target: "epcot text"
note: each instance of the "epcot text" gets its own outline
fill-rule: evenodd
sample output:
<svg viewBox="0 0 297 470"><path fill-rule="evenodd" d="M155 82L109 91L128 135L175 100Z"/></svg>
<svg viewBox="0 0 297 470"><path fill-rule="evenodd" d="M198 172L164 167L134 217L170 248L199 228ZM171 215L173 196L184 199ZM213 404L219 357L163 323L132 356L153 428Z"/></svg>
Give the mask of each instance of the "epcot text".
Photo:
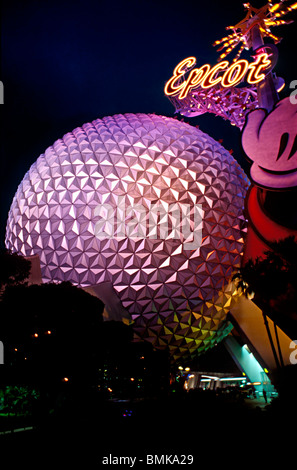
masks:
<svg viewBox="0 0 297 470"><path fill-rule="evenodd" d="M220 83L225 88L233 87L240 83L247 74L246 80L250 85L255 85L264 79L267 71L271 64L268 54L262 53L256 57L254 62L250 63L244 59L239 60L230 65L228 61L223 61L212 67L208 63L198 68L192 68L196 62L196 57L189 57L180 62L175 68L172 76L165 86L164 91L167 96L178 95L179 99L183 99L188 95L189 91L201 87L205 89L210 88Z"/></svg>
<svg viewBox="0 0 297 470"><path fill-rule="evenodd" d="M95 223L95 235L99 240L110 239L122 240L126 238L136 240L151 239L160 240L179 239L183 244L183 249L188 250L199 249L202 239L202 222L204 213L201 204L193 204L175 203L169 204L163 201L156 203L148 203L148 207L133 201L128 205L124 196L120 196L116 207L108 203L100 204L94 209Z"/></svg>

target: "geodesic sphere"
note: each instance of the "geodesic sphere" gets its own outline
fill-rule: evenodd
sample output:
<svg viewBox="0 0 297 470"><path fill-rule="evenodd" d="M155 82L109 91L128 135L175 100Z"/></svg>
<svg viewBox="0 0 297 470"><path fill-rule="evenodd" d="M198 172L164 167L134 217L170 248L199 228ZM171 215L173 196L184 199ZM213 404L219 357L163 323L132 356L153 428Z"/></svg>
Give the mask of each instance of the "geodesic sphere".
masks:
<svg viewBox="0 0 297 470"><path fill-rule="evenodd" d="M232 273L240 264L246 222L243 214L244 202L248 181L243 171L233 157L220 144L198 129L172 118L142 114L125 114L96 120L74 130L58 140L39 157L24 177L13 200L7 223L6 247L27 256L39 254L43 282L65 280L82 287L94 286L104 282L111 283L123 306L131 315L136 336L149 341L157 347L168 346L174 357L207 349L231 330L225 319L232 297L226 289ZM189 245L193 233L202 235Z"/></svg>

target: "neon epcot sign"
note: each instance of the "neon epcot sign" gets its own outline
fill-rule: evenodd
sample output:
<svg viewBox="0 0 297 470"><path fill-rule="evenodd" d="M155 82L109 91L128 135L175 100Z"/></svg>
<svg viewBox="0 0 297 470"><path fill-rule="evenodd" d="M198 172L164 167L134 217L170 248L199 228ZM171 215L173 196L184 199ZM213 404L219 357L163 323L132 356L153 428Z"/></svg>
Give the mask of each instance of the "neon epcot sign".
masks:
<svg viewBox="0 0 297 470"><path fill-rule="evenodd" d="M268 53L262 53L257 56L255 61L251 63L244 59L241 59L229 65L229 61L225 60L212 67L208 63L198 68L192 68L196 63L196 57L189 57L180 62L175 68L172 76L166 84L164 89L166 96L177 95L179 99L184 99L188 94L190 90L200 87L207 89L219 84L224 88L233 87L239 84L244 77L249 84L254 85L265 79L265 72L271 65L271 61L268 57ZM184 76L189 72L188 77Z"/></svg>

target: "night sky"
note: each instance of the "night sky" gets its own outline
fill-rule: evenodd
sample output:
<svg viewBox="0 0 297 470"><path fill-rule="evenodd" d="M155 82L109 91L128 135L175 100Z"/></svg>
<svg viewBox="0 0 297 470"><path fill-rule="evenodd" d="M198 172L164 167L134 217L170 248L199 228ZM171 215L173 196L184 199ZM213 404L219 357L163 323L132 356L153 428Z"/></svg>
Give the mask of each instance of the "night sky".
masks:
<svg viewBox="0 0 297 470"><path fill-rule="evenodd" d="M2 6L1 78L4 84L5 96L1 111L1 227L0 242L3 247L7 214L15 192L24 175L41 153L56 140L76 127L97 118L120 113L153 113L174 117L174 107L164 95L164 86L178 62L191 55L197 57L197 64L216 63L218 55L212 43L226 34L225 27L241 20L246 15L241 1L226 1L126 0L77 0L25 1L3 0ZM297 45L296 36L297 28L297 23L288 26L275 28L272 32L284 38L278 47L280 56L275 71L286 80L286 86L280 97L288 96L290 82L297 79ZM194 125L199 125L202 130L217 140L221 138L226 149L233 149L235 157L248 174L249 166L241 152L240 145L240 131L214 115L206 115L185 120ZM255 6L263 6L264 0L251 2Z"/></svg>

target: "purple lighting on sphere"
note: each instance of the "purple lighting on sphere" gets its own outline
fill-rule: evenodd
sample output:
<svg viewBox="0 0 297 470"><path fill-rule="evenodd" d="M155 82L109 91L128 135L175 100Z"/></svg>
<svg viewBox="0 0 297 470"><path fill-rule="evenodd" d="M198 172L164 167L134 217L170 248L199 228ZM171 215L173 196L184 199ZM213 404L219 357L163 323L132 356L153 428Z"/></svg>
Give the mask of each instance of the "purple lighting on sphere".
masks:
<svg viewBox="0 0 297 470"><path fill-rule="evenodd" d="M156 347L168 347L173 358L206 350L227 335L231 328L225 319L233 297L228 287L231 275L240 263L246 226L243 210L248 181L243 171L232 156L220 144L198 129L174 119L156 115L126 114L96 120L72 131L57 141L40 156L24 177L13 200L7 223L6 247L27 256L39 254L43 281L69 281L78 286L95 290L102 282L111 285L121 306L128 312L133 322L135 337L149 341ZM195 205L200 207L203 215L201 246L186 250L182 237L172 237L172 229L164 238L119 236L116 231L105 237L101 234L109 232L106 227L122 202L132 211L123 215L125 224L133 217L139 222L142 216L147 224L147 215L141 215L140 207L148 209L155 203L166 211L171 204L190 208L191 215ZM98 208L105 205L114 210L100 233L96 232L98 220ZM177 233L182 234L182 220L174 212L167 217Z"/></svg>

